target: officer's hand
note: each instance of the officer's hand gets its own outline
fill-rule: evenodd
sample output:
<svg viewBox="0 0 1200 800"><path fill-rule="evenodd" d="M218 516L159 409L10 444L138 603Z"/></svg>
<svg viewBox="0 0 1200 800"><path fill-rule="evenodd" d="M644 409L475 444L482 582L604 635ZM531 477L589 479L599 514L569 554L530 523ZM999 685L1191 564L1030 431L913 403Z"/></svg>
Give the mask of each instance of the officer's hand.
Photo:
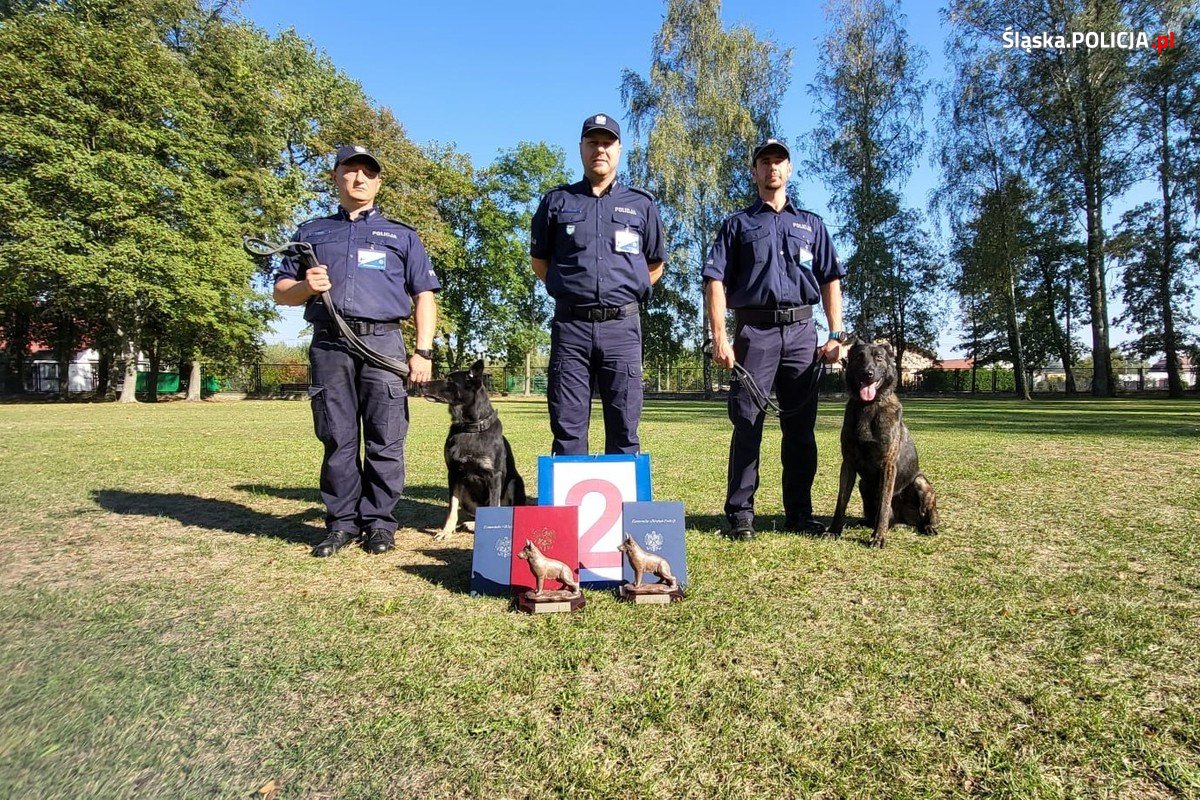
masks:
<svg viewBox="0 0 1200 800"><path fill-rule="evenodd" d="M734 365L735 361L734 351L728 340L724 336L713 340L713 348L712 357L714 362L720 366L731 369Z"/></svg>
<svg viewBox="0 0 1200 800"><path fill-rule="evenodd" d="M414 353L409 360L409 364L410 372L408 377L409 383L418 384L428 382L431 378L431 361L420 356Z"/></svg>
<svg viewBox="0 0 1200 800"><path fill-rule="evenodd" d="M314 294L320 294L331 289L332 284L328 276L327 268L324 264L307 269L305 273L305 280L310 291Z"/></svg>
<svg viewBox="0 0 1200 800"><path fill-rule="evenodd" d="M832 364L837 363L842 357L842 342L830 339L820 349L821 358L827 363Z"/></svg>

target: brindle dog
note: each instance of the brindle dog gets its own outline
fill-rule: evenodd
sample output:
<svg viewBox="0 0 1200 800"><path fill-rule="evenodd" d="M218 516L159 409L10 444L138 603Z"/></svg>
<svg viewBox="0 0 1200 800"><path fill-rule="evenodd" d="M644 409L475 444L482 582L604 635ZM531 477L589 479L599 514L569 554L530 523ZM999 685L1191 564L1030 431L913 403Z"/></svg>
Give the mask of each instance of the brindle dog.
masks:
<svg viewBox="0 0 1200 800"><path fill-rule="evenodd" d="M857 476L864 507L865 523L875 529L870 546L884 548L887 529L896 522L912 525L920 534L937 534L938 516L934 488L919 468L916 448L903 420L901 404L895 392L897 377L894 352L889 343L870 344L856 338L850 351L845 372L849 399L847 403L841 435L842 460L838 500L829 535L839 536L844 526L847 506Z"/></svg>

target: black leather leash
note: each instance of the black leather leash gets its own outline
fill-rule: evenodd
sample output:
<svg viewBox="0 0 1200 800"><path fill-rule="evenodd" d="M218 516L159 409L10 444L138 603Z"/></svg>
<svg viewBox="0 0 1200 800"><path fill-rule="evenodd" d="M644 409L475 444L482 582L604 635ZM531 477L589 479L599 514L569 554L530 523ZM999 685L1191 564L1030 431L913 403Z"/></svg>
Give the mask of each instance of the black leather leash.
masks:
<svg viewBox="0 0 1200 800"><path fill-rule="evenodd" d="M377 352L364 343L338 312L328 291L323 291L320 297L341 336L346 342L348 349L373 366L390 372L402 378L407 378L410 371L408 364L401 360ZM274 243L262 238L246 236L243 242L245 250L252 255L261 257L281 254L298 259L302 268L305 270L320 265L310 243L290 241L281 243Z"/></svg>
<svg viewBox="0 0 1200 800"><path fill-rule="evenodd" d="M766 393L762 391L753 377L742 365L735 360L731 370L736 379L741 382L759 410L773 415L781 419L789 418L798 414L804 410L804 406L785 411ZM708 358L713 358L713 347L710 339L704 343L702 350ZM815 379L818 383L826 368L825 364L821 363L817 370Z"/></svg>

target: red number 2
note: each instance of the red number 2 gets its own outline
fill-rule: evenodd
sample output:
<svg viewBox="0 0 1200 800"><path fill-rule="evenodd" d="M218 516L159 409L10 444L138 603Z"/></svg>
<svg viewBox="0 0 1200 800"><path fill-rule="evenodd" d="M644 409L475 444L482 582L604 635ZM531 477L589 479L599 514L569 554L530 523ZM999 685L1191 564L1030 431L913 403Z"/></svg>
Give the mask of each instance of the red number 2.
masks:
<svg viewBox="0 0 1200 800"><path fill-rule="evenodd" d="M603 511L595 522L580 537L581 564L589 568L622 567L621 554L614 549L597 551L593 549L601 539L621 517L623 499L619 489L609 481L601 479L587 479L576 483L568 492L565 499L565 505L579 506L586 496L593 493L598 493L603 497L605 504Z"/></svg>

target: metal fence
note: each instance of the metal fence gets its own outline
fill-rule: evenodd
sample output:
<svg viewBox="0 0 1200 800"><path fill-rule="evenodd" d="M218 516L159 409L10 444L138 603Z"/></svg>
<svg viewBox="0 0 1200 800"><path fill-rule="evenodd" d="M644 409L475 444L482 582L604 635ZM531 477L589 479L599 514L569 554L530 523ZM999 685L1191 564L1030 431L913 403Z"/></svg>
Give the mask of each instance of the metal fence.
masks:
<svg viewBox="0 0 1200 800"><path fill-rule="evenodd" d="M227 369L216 375L204 372L203 393L228 392L257 396L293 395L305 393L313 380L309 364L250 363ZM980 368L973 371L929 369L902 375L900 386L901 392L935 394L1002 394L1015 392L1014 372L1008 368ZM704 368L694 365L646 365L643 371L644 389L648 396L703 396L705 392ZM1167 392L1166 372L1149 367L1119 369L1115 376L1117 394ZM24 385L28 394L58 394L63 390L58 362L38 361L26 365ZM511 369L495 364L488 373L488 385L494 391L512 395L526 394L526 374L523 367ZM92 393L99 383L98 361L70 363L67 381L69 393ZM1066 373L1061 369L1029 370L1028 379L1032 392L1045 395L1064 394L1067 388ZM821 394L837 394L846 391L841 366L824 368L820 384ZM172 371L157 374L157 390L164 395L187 390L187 378ZM730 387L731 372L713 365L708 395L723 395ZM545 367L530 371L528 395L545 395L547 384ZM1076 392L1083 394L1091 393L1093 371L1082 367L1074 371ZM1200 392L1197 367L1185 367L1181 375L1185 391ZM138 393L149 390L148 364L139 363ZM121 389L119 375L113 391Z"/></svg>

